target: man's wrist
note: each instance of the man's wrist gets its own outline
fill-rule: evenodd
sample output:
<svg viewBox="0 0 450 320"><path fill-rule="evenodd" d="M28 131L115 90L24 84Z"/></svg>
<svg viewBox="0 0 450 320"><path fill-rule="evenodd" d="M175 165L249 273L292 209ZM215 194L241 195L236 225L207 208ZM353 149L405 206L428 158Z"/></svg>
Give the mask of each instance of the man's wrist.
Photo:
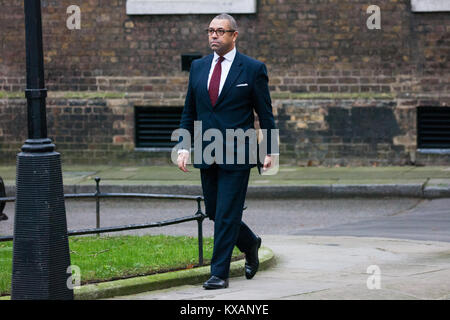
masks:
<svg viewBox="0 0 450 320"><path fill-rule="evenodd" d="M178 155L182 153L190 153L190 151L186 149L180 149L177 151Z"/></svg>

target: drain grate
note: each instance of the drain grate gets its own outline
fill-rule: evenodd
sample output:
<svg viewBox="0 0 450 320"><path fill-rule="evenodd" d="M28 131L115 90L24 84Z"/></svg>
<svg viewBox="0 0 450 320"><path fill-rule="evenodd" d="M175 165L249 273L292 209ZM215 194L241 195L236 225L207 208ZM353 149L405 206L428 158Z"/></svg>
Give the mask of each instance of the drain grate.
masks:
<svg viewBox="0 0 450 320"><path fill-rule="evenodd" d="M137 148L171 148L177 144L177 141L171 141L172 132L178 128L180 123L183 107L135 107L135 140Z"/></svg>
<svg viewBox="0 0 450 320"><path fill-rule="evenodd" d="M423 149L450 149L450 108L444 107L418 107L417 112L417 147Z"/></svg>

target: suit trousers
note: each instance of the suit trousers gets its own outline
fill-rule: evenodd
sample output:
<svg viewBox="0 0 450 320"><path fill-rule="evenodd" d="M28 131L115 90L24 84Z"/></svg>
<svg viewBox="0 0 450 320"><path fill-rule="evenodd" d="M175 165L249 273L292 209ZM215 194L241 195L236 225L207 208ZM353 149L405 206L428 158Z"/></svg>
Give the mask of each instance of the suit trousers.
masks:
<svg viewBox="0 0 450 320"><path fill-rule="evenodd" d="M245 223L242 222L242 215L249 179L251 169L239 170L225 170L221 168L214 162L211 166L205 169L200 169L202 186L205 204L205 212L210 219L214 221L214 246L211 264L211 275L224 279L228 279L232 254L235 244L241 252L248 252L252 246L256 243L256 236Z"/></svg>

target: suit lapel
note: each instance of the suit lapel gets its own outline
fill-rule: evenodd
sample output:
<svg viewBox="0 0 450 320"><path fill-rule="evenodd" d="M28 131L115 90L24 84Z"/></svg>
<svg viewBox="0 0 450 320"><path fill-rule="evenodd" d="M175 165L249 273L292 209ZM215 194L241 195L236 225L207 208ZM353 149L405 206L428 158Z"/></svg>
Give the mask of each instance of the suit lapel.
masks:
<svg viewBox="0 0 450 320"><path fill-rule="evenodd" d="M207 56L200 72L201 72L201 77L199 81L200 94L209 108L212 110L213 109L209 95L207 86L208 78L210 70L213 57L213 53L212 55Z"/></svg>
<svg viewBox="0 0 450 320"><path fill-rule="evenodd" d="M236 54L230 69L223 87L214 108L218 108L229 90L232 86L242 71L242 63L240 57L240 55L238 51L236 51Z"/></svg>

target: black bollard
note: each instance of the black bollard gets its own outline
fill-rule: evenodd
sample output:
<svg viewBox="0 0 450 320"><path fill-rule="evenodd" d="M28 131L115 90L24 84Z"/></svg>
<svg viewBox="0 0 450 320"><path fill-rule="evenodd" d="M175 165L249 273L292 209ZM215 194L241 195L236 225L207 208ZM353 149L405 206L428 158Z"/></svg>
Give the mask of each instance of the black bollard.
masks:
<svg viewBox="0 0 450 320"><path fill-rule="evenodd" d="M16 300L36 299L41 300L66 300L73 299L73 290L67 285L67 281L71 274L67 272L70 265L70 257L68 239L60 154L54 151L55 146L47 136L46 111L46 90L44 84L41 11L41 5L40 0L25 0L26 53L27 77L27 87L25 91L27 100L28 122L28 138L17 156L16 197L13 249L12 284L11 299Z"/></svg>

